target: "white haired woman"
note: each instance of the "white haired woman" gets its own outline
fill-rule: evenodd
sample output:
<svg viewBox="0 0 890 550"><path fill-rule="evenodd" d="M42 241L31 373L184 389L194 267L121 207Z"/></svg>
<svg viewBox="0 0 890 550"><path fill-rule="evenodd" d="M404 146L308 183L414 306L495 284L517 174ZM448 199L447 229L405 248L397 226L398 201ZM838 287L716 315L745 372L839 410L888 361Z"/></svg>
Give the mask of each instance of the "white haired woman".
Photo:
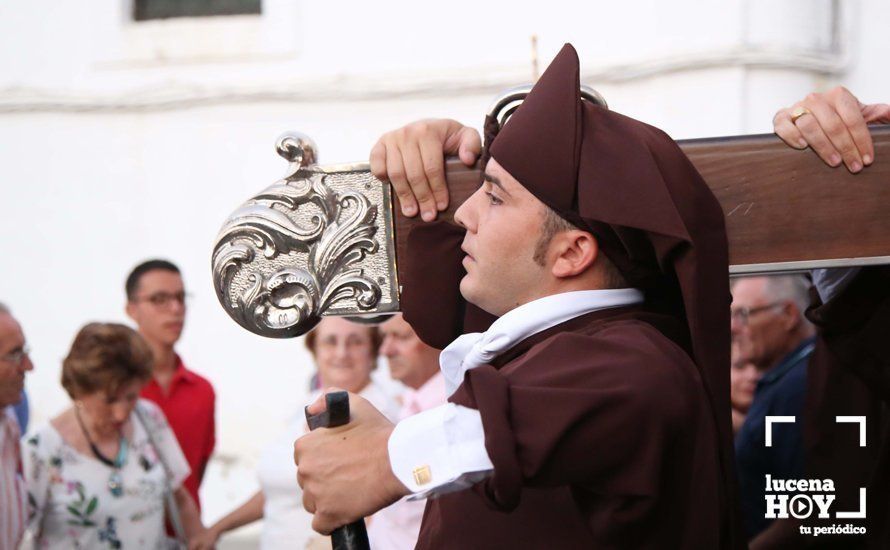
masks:
<svg viewBox="0 0 890 550"><path fill-rule="evenodd" d="M218 521L190 545L191 550L211 549L222 534L260 519L264 520L261 544L261 550L296 549L306 548L320 537L311 530L311 515L303 509L300 489L296 481L296 467L293 461L293 440L307 429L302 408L292 419L286 432L265 448L261 455L258 468L261 489L244 504ZM371 374L375 367L381 340L377 327L357 324L337 317L325 317L305 339L305 343L315 359L321 389L335 387L362 395L392 420L398 416L398 404L385 390L372 380Z"/></svg>

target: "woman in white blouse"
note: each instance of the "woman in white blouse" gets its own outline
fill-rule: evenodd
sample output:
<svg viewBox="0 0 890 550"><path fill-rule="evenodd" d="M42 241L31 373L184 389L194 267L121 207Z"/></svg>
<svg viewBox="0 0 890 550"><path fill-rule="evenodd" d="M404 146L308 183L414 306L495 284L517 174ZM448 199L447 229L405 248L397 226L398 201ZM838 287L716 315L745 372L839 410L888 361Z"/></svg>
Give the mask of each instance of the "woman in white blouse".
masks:
<svg viewBox="0 0 890 550"><path fill-rule="evenodd" d="M181 483L189 473L189 467L163 414L156 406L138 398L141 387L151 376L152 355L148 346L138 334L124 325L92 323L80 329L62 366L62 384L75 403L27 437L22 449L30 512L27 537L38 549L84 548L97 549L140 548L163 548L168 541L165 529L165 498L169 489L173 491L187 536L192 536L203 530L195 504Z"/></svg>
<svg viewBox="0 0 890 550"><path fill-rule="evenodd" d="M303 549L319 536L311 530L311 516L303 509L301 492L296 480L296 467L293 461L293 444L295 439L307 429L303 410L299 409L292 418L286 431L262 451L258 467L258 473L261 489L244 504L220 520L189 545L191 550L211 549L222 534L257 520L264 519L261 543L262 550ZM360 394L392 420L398 415L398 403L371 379L371 373L375 366L381 338L376 327L356 324L341 318L326 317L306 336L305 343L315 359L319 381L322 388L336 387Z"/></svg>

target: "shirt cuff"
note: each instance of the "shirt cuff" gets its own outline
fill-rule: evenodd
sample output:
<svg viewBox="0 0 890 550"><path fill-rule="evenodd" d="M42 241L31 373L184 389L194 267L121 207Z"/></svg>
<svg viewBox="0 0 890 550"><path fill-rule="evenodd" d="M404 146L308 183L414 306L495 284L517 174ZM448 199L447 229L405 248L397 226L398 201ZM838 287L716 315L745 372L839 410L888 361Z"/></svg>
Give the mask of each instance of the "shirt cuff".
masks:
<svg viewBox="0 0 890 550"><path fill-rule="evenodd" d="M493 472L493 465L485 448L485 437L480 414L477 410L448 403L404 419L396 425L388 441L388 448L391 467L396 477L414 494L409 500L428 498L467 488L487 477Z"/></svg>

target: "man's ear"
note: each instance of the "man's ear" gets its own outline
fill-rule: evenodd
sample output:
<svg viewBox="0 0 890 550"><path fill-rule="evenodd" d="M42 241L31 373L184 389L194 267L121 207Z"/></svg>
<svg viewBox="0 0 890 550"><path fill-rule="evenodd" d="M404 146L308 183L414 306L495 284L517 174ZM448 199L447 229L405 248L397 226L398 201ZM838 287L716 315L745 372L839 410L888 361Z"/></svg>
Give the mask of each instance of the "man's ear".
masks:
<svg viewBox="0 0 890 550"><path fill-rule="evenodd" d="M556 235L553 239L552 244L555 248L556 259L552 268L551 273L558 278L567 278L576 276L583 273L593 265L599 253L598 244L593 235L585 231L577 230L569 230Z"/></svg>
<svg viewBox="0 0 890 550"><path fill-rule="evenodd" d="M125 311L128 317L135 322L137 321L135 317L135 304L128 299L125 307Z"/></svg>
<svg viewBox="0 0 890 550"><path fill-rule="evenodd" d="M782 314L784 317L783 322L784 328L790 332L796 329L799 324L803 322L802 315L797 306L794 302L790 301L784 304L782 310Z"/></svg>

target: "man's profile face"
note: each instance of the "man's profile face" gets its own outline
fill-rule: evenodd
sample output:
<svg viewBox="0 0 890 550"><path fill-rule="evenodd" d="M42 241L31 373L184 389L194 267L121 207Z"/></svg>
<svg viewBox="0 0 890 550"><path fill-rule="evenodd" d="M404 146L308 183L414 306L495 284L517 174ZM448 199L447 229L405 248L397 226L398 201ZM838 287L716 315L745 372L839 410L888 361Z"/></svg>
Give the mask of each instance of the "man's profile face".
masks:
<svg viewBox="0 0 890 550"><path fill-rule="evenodd" d="M771 368L780 359L787 347L789 339L793 337L789 329L789 302L785 300L775 300L767 293L766 277L749 277L737 281L732 288L733 301L731 306L732 314L731 330L734 343L739 346L740 361L754 363L761 369Z"/></svg>
<svg viewBox="0 0 890 550"><path fill-rule="evenodd" d="M439 371L439 351L425 344L417 335L413 329L404 319L402 315L398 314L379 326L382 341L380 349L380 353L387 358L391 377L414 389L418 389Z"/></svg>
<svg viewBox="0 0 890 550"><path fill-rule="evenodd" d="M455 212L455 220L467 230L462 247L466 255L462 263L467 272L460 284L461 293L467 300L494 315L500 316L520 305L539 297L538 293L546 281L547 267L534 262L535 249L542 227L545 206L492 158L486 166L484 184Z"/></svg>
<svg viewBox="0 0 890 550"><path fill-rule="evenodd" d="M20 325L10 314L0 313L0 407L11 405L19 402L24 385L25 372L33 369L33 365L26 351L26 341Z"/></svg>
<svg viewBox="0 0 890 550"><path fill-rule="evenodd" d="M168 270L156 269L144 273L139 280L134 297L128 301L126 310L128 314L136 323L141 334L151 343L164 346L173 346L180 338L184 324L186 310L184 285L180 274Z"/></svg>

